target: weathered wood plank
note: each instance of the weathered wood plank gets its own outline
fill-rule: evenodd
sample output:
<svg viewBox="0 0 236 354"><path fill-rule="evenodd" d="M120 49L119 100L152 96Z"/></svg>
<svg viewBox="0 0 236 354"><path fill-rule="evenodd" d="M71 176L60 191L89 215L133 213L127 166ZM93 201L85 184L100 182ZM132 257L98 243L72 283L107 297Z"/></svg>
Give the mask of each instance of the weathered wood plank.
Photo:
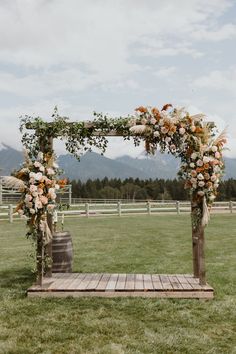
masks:
<svg viewBox="0 0 236 354"><path fill-rule="evenodd" d="M153 286L155 291L159 291L163 289L163 286L159 275L157 274L152 274L154 275L150 275L152 276L152 280Z"/></svg>
<svg viewBox="0 0 236 354"><path fill-rule="evenodd" d="M116 285L118 278L118 274L111 274L110 278L105 289L105 291L115 291Z"/></svg>
<svg viewBox="0 0 236 354"><path fill-rule="evenodd" d="M28 291L28 297L66 297L70 296L75 297L105 297L109 298L120 297L133 297L156 298L180 298L213 299L214 295L213 291L175 291L177 290L169 291L165 291L121 291L117 292L113 291L60 291L57 292L39 291L32 292Z"/></svg>
<svg viewBox="0 0 236 354"><path fill-rule="evenodd" d="M76 273L72 273L67 277L62 279L64 280L57 286L57 290L67 290L69 285L77 278L77 274Z"/></svg>
<svg viewBox="0 0 236 354"><path fill-rule="evenodd" d="M136 274L135 277L135 291L143 291L144 289L144 287L143 274Z"/></svg>
<svg viewBox="0 0 236 354"><path fill-rule="evenodd" d="M85 291L86 289L86 288L90 282L93 278L94 274L93 273L90 273L86 274L86 275L76 287L75 289L78 290Z"/></svg>
<svg viewBox="0 0 236 354"><path fill-rule="evenodd" d="M111 274L107 274L106 273L102 274L102 276L95 290L98 291L105 291L107 284L110 278Z"/></svg>
<svg viewBox="0 0 236 354"><path fill-rule="evenodd" d="M92 279L88 284L86 288L87 292L89 290L95 290L102 276L102 274L97 274L99 273L95 274L94 275Z"/></svg>
<svg viewBox="0 0 236 354"><path fill-rule="evenodd" d="M59 288L57 287L60 286L61 283L68 278L68 274L70 273L59 273L58 277L55 279L51 285L49 285L48 290L51 290Z"/></svg>
<svg viewBox="0 0 236 354"><path fill-rule="evenodd" d="M173 290L173 288L171 284L168 276L166 275L160 275L160 279L162 284L163 290Z"/></svg>
<svg viewBox="0 0 236 354"><path fill-rule="evenodd" d="M125 290L128 291L134 291L135 287L135 274L127 274L126 281Z"/></svg>
<svg viewBox="0 0 236 354"><path fill-rule="evenodd" d="M121 291L125 289L126 279L126 274L119 274L115 290L117 291Z"/></svg>
<svg viewBox="0 0 236 354"><path fill-rule="evenodd" d="M172 275L167 277L169 278L169 279L172 286L174 290L183 289L183 287L179 281L178 282L178 278Z"/></svg>
<svg viewBox="0 0 236 354"><path fill-rule="evenodd" d="M88 274L86 273L78 273L76 278L69 284L66 290L74 290L78 287L81 282L85 277Z"/></svg>
<svg viewBox="0 0 236 354"><path fill-rule="evenodd" d="M154 288L152 281L152 278L150 274L145 274L143 275L144 285L144 291L148 291L152 290L153 292Z"/></svg>

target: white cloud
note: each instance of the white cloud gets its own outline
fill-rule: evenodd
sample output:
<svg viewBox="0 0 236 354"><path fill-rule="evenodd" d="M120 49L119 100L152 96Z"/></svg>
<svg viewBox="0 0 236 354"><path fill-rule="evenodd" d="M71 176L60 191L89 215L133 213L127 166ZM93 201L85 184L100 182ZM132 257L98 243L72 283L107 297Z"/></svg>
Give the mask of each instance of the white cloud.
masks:
<svg viewBox="0 0 236 354"><path fill-rule="evenodd" d="M234 38L236 37L236 25L230 23L224 25L218 29L212 30L211 30L206 27L201 29L200 28L195 32L191 35L196 39L199 40L216 42Z"/></svg>
<svg viewBox="0 0 236 354"><path fill-rule="evenodd" d="M231 68L227 70L217 70L211 71L208 75L202 76L194 80L193 85L197 86L195 87L208 88L214 90L220 90L229 92L233 95L235 95L236 93L236 68L234 67Z"/></svg>
<svg viewBox="0 0 236 354"><path fill-rule="evenodd" d="M167 78L171 79L171 77L176 71L176 67L172 66L168 67L163 67L153 73L156 76L162 78Z"/></svg>

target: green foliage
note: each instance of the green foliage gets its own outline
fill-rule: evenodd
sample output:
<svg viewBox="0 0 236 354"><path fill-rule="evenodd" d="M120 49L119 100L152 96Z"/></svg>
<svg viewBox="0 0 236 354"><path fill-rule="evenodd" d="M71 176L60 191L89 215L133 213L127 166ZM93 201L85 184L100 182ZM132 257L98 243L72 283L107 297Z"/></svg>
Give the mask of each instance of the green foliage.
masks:
<svg viewBox="0 0 236 354"><path fill-rule="evenodd" d="M22 142L28 153L31 158L36 156L40 150L40 144L46 145L49 137L65 140L65 149L79 159L82 152L87 151L91 151L92 146L100 149L103 154L106 150L108 141L106 136L111 131L115 131L126 139L130 139L131 134L130 134L128 122L130 118L123 118L121 117L117 119L109 118L107 116L100 113L94 113L95 119L91 122L68 122L69 118L60 116L58 113L57 107L56 106L52 115L53 121L48 122L39 117L33 117L26 115L21 118L20 131L22 134ZM140 142L140 137L133 137L136 145ZM31 128L35 132L28 132Z"/></svg>

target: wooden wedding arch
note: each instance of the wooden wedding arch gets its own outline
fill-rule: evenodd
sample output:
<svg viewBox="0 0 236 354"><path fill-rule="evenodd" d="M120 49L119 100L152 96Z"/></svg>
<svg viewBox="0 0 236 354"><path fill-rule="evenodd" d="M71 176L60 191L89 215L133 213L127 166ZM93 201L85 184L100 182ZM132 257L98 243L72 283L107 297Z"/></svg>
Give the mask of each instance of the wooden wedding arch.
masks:
<svg viewBox="0 0 236 354"><path fill-rule="evenodd" d="M161 114L159 110L153 109L149 112L147 108L141 107L138 109L139 116L135 123L131 120L135 119L129 116L125 123L125 128L120 124L114 124L114 120L108 124L107 116L101 125L102 120L100 116L99 124L92 122L80 122L80 127L88 132L90 137L97 137L101 138L106 136L113 137L121 136L126 138L133 135L137 139L145 140L148 149L155 147L159 144L164 152L167 145L171 143L170 139L177 139L179 135L181 140L185 141L185 148L188 154L190 155L195 153L190 146L186 146L186 140L182 138L187 130L189 125L193 131L193 136L196 142L197 137L203 147L206 142L206 135L210 133L213 126L212 123L203 123L202 117L195 116L195 118L185 114L186 125L182 124L184 118L180 117L174 124L179 130L173 129L173 133L169 139L165 138L166 145L161 141L160 134L155 134L154 123L156 122L144 118L143 114L151 113L151 118L157 119ZM208 206L205 197L202 192L197 194L193 192L191 203L191 218L195 220L192 224L192 246L193 268L193 276L188 279L184 275L174 276L174 282L169 278L172 295L178 290L184 291L185 297L187 293L190 294L189 289L193 292L197 292L197 296L191 295L186 297L213 297L213 289L206 284L206 276L204 249L205 245L204 230L206 223L202 220L208 216ZM35 134L38 138L38 144L42 153L47 154L53 154L53 139L60 137L60 129L58 129L58 118L55 122L44 123L44 129L40 129L40 125L28 122L25 129L35 129ZM43 266L42 253L42 248L44 248L43 253L50 257L52 256L52 244L51 240L45 247L42 242L42 235L39 231L37 239L37 252L38 260L37 264L38 278L37 285L30 288L28 294L34 295L39 293L47 288L44 283L45 278L48 282L53 276L50 266L45 270ZM53 234L52 215L47 212L47 224ZM160 293L164 296L168 296L168 292L163 295L164 285L160 282ZM221 137L217 142L220 151L224 141ZM64 122L63 127L72 127L74 122ZM155 277L151 280L152 286L152 290L155 290L154 278L159 285L159 281ZM204 165L210 165L211 159L210 157L204 160L208 162ZM90 283L96 283L96 277L90 279ZM53 286L49 284L49 292L52 294ZM158 129L164 134L163 124ZM164 114L163 116L167 123L169 118ZM199 131L199 135L193 128L195 125ZM210 146L214 146L217 144L211 140ZM147 290L144 285L142 295ZM204 167L198 166L199 171ZM166 104L164 111L169 107ZM181 152L180 150L177 155L180 156ZM119 274L115 282L118 282ZM204 173L205 178L209 177ZM142 278L144 283L145 275ZM63 293L67 293L65 288ZM84 294L87 293L83 288ZM196 215L198 216L196 223ZM208 182L209 187L211 182ZM181 295L176 296L181 298Z"/></svg>

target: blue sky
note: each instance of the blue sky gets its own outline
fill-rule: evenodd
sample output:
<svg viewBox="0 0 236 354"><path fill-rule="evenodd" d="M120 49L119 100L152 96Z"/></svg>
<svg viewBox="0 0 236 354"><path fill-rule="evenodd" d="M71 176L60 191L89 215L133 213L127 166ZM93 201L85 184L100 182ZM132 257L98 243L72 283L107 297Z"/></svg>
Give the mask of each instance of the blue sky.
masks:
<svg viewBox="0 0 236 354"><path fill-rule="evenodd" d="M66 0L0 0L0 7L0 92L0 118L1 124L0 141L20 149L19 116L25 114L40 116L49 120L54 106L57 105L61 114L68 116L73 120L90 120L94 110L116 116L131 114L138 105L160 106L170 102L177 106L184 106L192 113L203 112L218 125L220 130L228 126L229 141L227 155L236 157L236 130L235 117L236 79L236 2L228 0L145 0ZM124 154L139 155L144 147L136 148L115 137L110 144L107 155L113 157Z"/></svg>

